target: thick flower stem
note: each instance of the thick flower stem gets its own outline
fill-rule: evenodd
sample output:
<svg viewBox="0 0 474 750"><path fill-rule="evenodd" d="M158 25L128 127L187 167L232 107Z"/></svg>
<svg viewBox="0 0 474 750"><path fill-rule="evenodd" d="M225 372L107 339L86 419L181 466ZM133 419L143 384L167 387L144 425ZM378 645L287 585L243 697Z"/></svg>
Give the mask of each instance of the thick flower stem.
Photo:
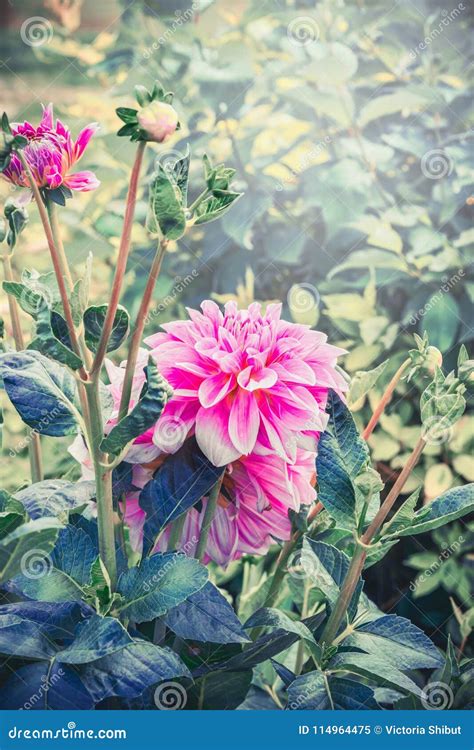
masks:
<svg viewBox="0 0 474 750"><path fill-rule="evenodd" d="M48 214L39 189L36 184L27 161L24 157L20 150L16 153L20 160L28 178L29 186L33 193L45 234L51 256L61 299L72 348L75 354L81 358L81 352L75 329L68 292L63 274L60 258L60 254L56 246L49 221ZM88 377L83 366L79 371L84 380Z"/></svg>
<svg viewBox="0 0 474 750"><path fill-rule="evenodd" d="M58 215L56 204L50 200L45 200L52 232L58 255L58 259L62 274L66 282L70 292L72 291L74 284L67 259L63 244L59 226Z"/></svg>
<svg viewBox="0 0 474 750"><path fill-rule="evenodd" d="M152 264L143 296L140 305L137 317L129 348L118 417L119 421L127 415L129 407L132 388L133 379L141 341L154 290L168 242L166 238L161 238L158 245Z"/></svg>
<svg viewBox="0 0 474 750"><path fill-rule="evenodd" d="M100 371L107 349L107 345L112 331L126 269L131 241L131 236L135 211L139 177L141 169L146 142L140 140L138 147L134 164L132 170L126 202L124 221L119 250L111 294L101 336L92 367L91 373L95 373Z"/></svg>
<svg viewBox="0 0 474 750"><path fill-rule="evenodd" d="M374 537L380 529L403 488L409 476L418 462L426 444L424 439L420 437L411 454L393 486L370 525L356 544L355 550L346 576L342 585L337 602L326 624L320 641L329 645L334 641L346 613L364 566L370 544Z"/></svg>
<svg viewBox="0 0 474 750"><path fill-rule="evenodd" d="M180 517L175 520L171 525L171 529L168 544L167 551L173 551L178 549L181 538L186 517L184 512Z"/></svg>
<svg viewBox="0 0 474 750"><path fill-rule="evenodd" d="M201 563L205 556L207 543L207 542L211 526L214 518L224 474L224 471L210 491L203 518L199 539L196 550L195 556Z"/></svg>
<svg viewBox="0 0 474 750"><path fill-rule="evenodd" d="M30 464L31 478L33 483L40 482L43 478L42 457L40 437L36 432L32 431L29 436L30 440L28 446ZM16 299L12 295L8 295L8 300L12 329L13 337L17 351L21 351L25 349L25 344L20 320L19 309ZM6 281L14 281L10 255L8 253L2 256Z"/></svg>
<svg viewBox="0 0 474 750"><path fill-rule="evenodd" d="M110 576L112 591L115 586L117 577L112 486L112 471L105 467L105 456L100 447L103 436L103 425L99 392L99 379L95 377L85 385L89 407L90 419L90 432L91 450L95 476L99 547L100 556Z"/></svg>
<svg viewBox="0 0 474 750"><path fill-rule="evenodd" d="M362 434L362 436L366 441L372 433L385 409L392 397L395 389L404 373L411 363L411 359L407 358L398 369L389 383L380 401L374 411L370 420Z"/></svg>

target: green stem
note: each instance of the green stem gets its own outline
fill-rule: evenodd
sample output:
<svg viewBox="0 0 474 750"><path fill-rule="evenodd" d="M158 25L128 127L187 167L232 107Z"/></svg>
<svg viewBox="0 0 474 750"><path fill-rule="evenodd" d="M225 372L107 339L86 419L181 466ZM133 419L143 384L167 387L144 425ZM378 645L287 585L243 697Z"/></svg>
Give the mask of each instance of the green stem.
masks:
<svg viewBox="0 0 474 750"><path fill-rule="evenodd" d="M179 543L181 538L186 516L186 513L184 513L174 521L171 525L171 530L167 550L172 551L179 549Z"/></svg>
<svg viewBox="0 0 474 750"><path fill-rule="evenodd" d="M395 389L404 373L411 363L411 359L407 358L398 369L389 383L380 401L377 405L367 426L361 436L366 440L369 438L378 422L385 409L392 397Z"/></svg>
<svg viewBox="0 0 474 750"><path fill-rule="evenodd" d="M127 415L129 407L133 381L141 341L154 290L168 242L167 238L161 238L158 245L152 264L143 296L140 304L132 337L129 348L118 417L119 421Z"/></svg>
<svg viewBox="0 0 474 750"><path fill-rule="evenodd" d="M103 425L99 391L99 379L95 377L85 385L91 421L90 427L91 455L93 461L95 476L98 527L99 539L99 553L111 579L112 591L115 587L117 576L112 488L112 471L104 465L106 457L100 447L103 436Z"/></svg>
<svg viewBox="0 0 474 750"><path fill-rule="evenodd" d="M195 200L187 209L188 211L192 213L197 207L210 193L209 189L205 189Z"/></svg>
<svg viewBox="0 0 474 750"><path fill-rule="evenodd" d="M74 284L64 247L60 230L56 203L48 198L46 192L45 202L48 213L50 224L58 255L58 259L62 275L66 282L70 292L73 290Z"/></svg>
<svg viewBox="0 0 474 750"><path fill-rule="evenodd" d="M216 482L210 492L204 513L199 540L197 546L195 556L201 563L205 555L208 537L216 509L223 478L224 472Z"/></svg>
<svg viewBox="0 0 474 750"><path fill-rule="evenodd" d="M126 202L124 221L110 299L108 305L101 336L90 374L100 372L101 367L107 350L107 345L111 334L118 305L130 249L131 237L137 197L138 184L146 142L141 140L138 145L134 164L132 170Z"/></svg>
<svg viewBox="0 0 474 750"><path fill-rule="evenodd" d="M300 639L298 646L295 667L295 674L297 675L301 674L304 662L305 650L305 643L303 639ZM306 580L304 586L304 593L301 614L301 621L308 615L309 601L309 597L312 585L310 580Z"/></svg>

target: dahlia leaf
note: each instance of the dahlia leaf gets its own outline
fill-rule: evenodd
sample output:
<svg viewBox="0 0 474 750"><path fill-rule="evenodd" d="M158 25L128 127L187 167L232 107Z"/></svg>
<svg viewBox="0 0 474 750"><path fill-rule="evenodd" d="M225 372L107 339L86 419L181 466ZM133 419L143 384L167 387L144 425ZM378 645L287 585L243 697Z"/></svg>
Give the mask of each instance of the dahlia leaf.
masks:
<svg viewBox="0 0 474 750"><path fill-rule="evenodd" d="M62 526L56 519L36 519L19 526L2 538L0 542L0 582L4 582L17 575L28 562L44 557L52 550Z"/></svg>
<svg viewBox="0 0 474 750"><path fill-rule="evenodd" d="M5 389L12 403L24 422L40 434L56 437L77 433L76 411L73 405L76 395L76 385L73 377L68 370L38 352L29 350L23 352L3 354L0 358L0 375L3 379Z"/></svg>
<svg viewBox="0 0 474 750"><path fill-rule="evenodd" d="M303 542L303 548L300 560L301 566L314 586L322 591L330 605L334 606L339 595L340 588L347 574L350 563L349 557L343 552L328 544L312 540L305 535ZM349 622L355 616L359 599L363 586L363 582L360 577L347 611Z"/></svg>
<svg viewBox="0 0 474 750"><path fill-rule="evenodd" d="M17 657L40 659L48 659L56 653L56 649L54 643L39 630L36 623L23 619L17 615L0 612L0 653L4 655L13 655Z"/></svg>
<svg viewBox="0 0 474 750"><path fill-rule="evenodd" d="M251 685L253 675L251 670L234 672L214 672L198 679L187 691L187 699L186 708L197 710L234 710L244 701Z"/></svg>
<svg viewBox="0 0 474 750"><path fill-rule="evenodd" d="M150 194L149 211L147 221L147 229L154 234L161 232L163 237L173 240L177 240L184 234L186 227L186 219L183 204L183 197L180 189L172 176L171 177L160 163L150 187Z"/></svg>
<svg viewBox="0 0 474 750"><path fill-rule="evenodd" d="M348 679L342 679L332 676L326 676L323 672L313 671L298 677L288 688L288 709L293 710L380 710L375 700L373 690L355 681Z"/></svg>
<svg viewBox="0 0 474 750"><path fill-rule="evenodd" d="M41 661L18 668L3 682L0 703L1 710L8 709L63 710L88 710L94 708L94 701L81 679L71 667L52 661Z"/></svg>
<svg viewBox="0 0 474 750"><path fill-rule="evenodd" d="M56 655L56 660L62 663L75 664L86 664L118 651L131 644L133 640L121 623L114 617L102 617L94 615L78 625L73 642Z"/></svg>
<svg viewBox="0 0 474 750"><path fill-rule="evenodd" d="M38 351L52 359L75 370L79 369L82 365L82 359L71 350L69 332L65 320L57 313L44 306L38 312L36 316L36 335L33 341L29 344L28 349L32 349ZM56 335L56 330L59 335ZM55 331L53 328L54 323Z"/></svg>
<svg viewBox="0 0 474 750"><path fill-rule="evenodd" d="M24 559L23 572L13 579L13 588L33 600L55 602L61 602L79 600L86 595L86 588L90 578L90 573L92 565L97 556L98 551L91 537L81 529L73 526L68 526L60 531L57 542L52 552L43 556L39 554L30 560ZM41 519L32 523L53 523L53 519Z"/></svg>
<svg viewBox="0 0 474 750"><path fill-rule="evenodd" d="M319 443L316 464L318 488L318 498L340 527L351 530L357 528L356 507L356 491L354 485L354 480L368 462L369 455L367 446L364 440L360 437L350 412L340 399L334 392L330 392L327 408L329 415L329 421L326 432L322 434Z"/></svg>
<svg viewBox="0 0 474 750"><path fill-rule="evenodd" d="M193 558L189 558L182 554L166 553L157 553L150 557L142 560L141 564L122 573L117 584L117 592L123 597L124 601L118 608L122 616L129 618L138 623L151 620L164 614L204 587L208 579L208 570Z"/></svg>
<svg viewBox="0 0 474 750"><path fill-rule="evenodd" d="M138 402L131 412L118 423L101 443L101 449L105 452L117 454L131 441L145 432L156 423L166 403L172 394L171 388L160 374L151 356L146 367L146 384Z"/></svg>
<svg viewBox="0 0 474 750"><path fill-rule="evenodd" d="M399 670L410 670L420 668L435 668L443 665L443 660L439 651L430 639L418 628L405 618L394 615L387 615L358 626L343 642L344 647L348 646L357 648L377 658L382 654L389 665L395 666Z"/></svg>
<svg viewBox="0 0 474 750"><path fill-rule="evenodd" d="M207 582L201 590L193 594L183 602L167 612L164 618L164 622L175 634L184 639L194 640L211 643L243 643L249 641L240 622L228 601L211 582Z"/></svg>
<svg viewBox="0 0 474 750"><path fill-rule="evenodd" d="M188 144L186 154L175 162L172 168L171 175L177 186L181 192L183 206L186 206L187 201L190 161L190 150Z"/></svg>
<svg viewBox="0 0 474 750"><path fill-rule="evenodd" d="M430 531L438 528L450 522L474 511L474 482L466 485L453 488L447 491L427 506L425 506L415 513L408 526L394 531L390 530L390 536L410 536Z"/></svg>
<svg viewBox="0 0 474 750"><path fill-rule="evenodd" d="M62 521L66 521L69 514L74 512L78 513L85 509L95 495L95 482L89 481L72 482L62 479L49 479L31 485L14 494L16 498L32 519L47 517L55 517Z"/></svg>
<svg viewBox="0 0 474 750"><path fill-rule="evenodd" d="M245 629L257 627L270 627L274 629L282 629L287 632L296 634L300 638L316 646L315 640L310 630L304 623L292 619L286 614L279 610L271 608L262 608L253 614L244 625Z"/></svg>
<svg viewBox="0 0 474 750"><path fill-rule="evenodd" d="M97 349L101 336L107 312L108 304L102 304L104 305L92 306L86 309L83 315L83 320L85 332L85 338L88 348L95 353ZM116 311L111 334L107 346L107 352L113 351L119 348L128 335L130 323L130 318L126 309L119 304Z"/></svg>
<svg viewBox="0 0 474 750"><path fill-rule="evenodd" d="M196 209L196 219L195 224L198 225L208 223L222 217L230 208L232 205L243 194L221 189L214 190L212 195L205 201L199 204Z"/></svg>
<svg viewBox="0 0 474 750"><path fill-rule="evenodd" d="M147 554L154 544L157 535L166 525L180 516L207 494L222 473L222 468L215 467L204 455L197 445L194 437L187 440L182 447L174 454L170 455L141 492L139 500L140 507L147 513L144 528L144 554Z"/></svg>
<svg viewBox="0 0 474 750"><path fill-rule="evenodd" d="M387 359L375 368L368 371L359 371L352 377L348 396L348 404L351 406L364 397L375 385L385 370L390 360Z"/></svg>
<svg viewBox="0 0 474 750"><path fill-rule="evenodd" d="M421 690L418 685L394 665L389 663L385 658L374 654L344 652L337 654L332 658L327 667L332 672L350 673L364 677L369 679L378 686L390 688L417 695L421 695Z"/></svg>
<svg viewBox="0 0 474 750"><path fill-rule="evenodd" d="M103 657L84 666L80 671L81 680L88 690L96 703L112 696L131 698L139 696L149 687L163 681L181 677L190 677L189 671L178 655L168 648L164 648L143 640L135 639L129 644L112 654Z"/></svg>

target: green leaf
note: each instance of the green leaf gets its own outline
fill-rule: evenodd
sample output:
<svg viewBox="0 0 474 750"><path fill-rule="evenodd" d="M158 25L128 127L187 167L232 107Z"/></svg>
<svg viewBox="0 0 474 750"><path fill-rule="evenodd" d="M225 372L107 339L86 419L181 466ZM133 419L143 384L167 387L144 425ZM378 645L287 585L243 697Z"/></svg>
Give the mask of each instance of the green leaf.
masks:
<svg viewBox="0 0 474 750"><path fill-rule="evenodd" d="M61 327L63 337L67 336L66 341L66 345L56 337L52 327L52 315L59 315L46 308L42 308L38 313L36 319L36 336L27 348L39 351L54 360L70 367L71 369L76 370L82 366L82 360L69 348L68 344L70 340L65 321Z"/></svg>
<svg viewBox="0 0 474 750"><path fill-rule="evenodd" d="M410 536L436 529L454 520L462 517L474 511L474 482L463 486L450 489L438 498L432 501L429 505L422 508L414 515L409 526L390 533L390 536Z"/></svg>
<svg viewBox="0 0 474 750"><path fill-rule="evenodd" d="M306 535L303 540L303 547L299 563L314 586L321 590L330 605L334 606L339 595L340 588L349 568L350 560L346 554L331 545L310 539ZM359 579L347 611L347 616L350 622L355 615L363 584L363 580Z"/></svg>
<svg viewBox="0 0 474 750"><path fill-rule="evenodd" d="M62 522L67 522L70 513L78 513L88 506L96 491L94 481L86 481L72 482L62 479L49 479L28 486L15 494L16 501L25 509L30 518L52 517L57 518Z"/></svg>
<svg viewBox="0 0 474 750"><path fill-rule="evenodd" d="M412 523L415 516L415 509L420 495L421 487L418 487L407 499L400 507L396 513L392 517L389 522L382 527L381 533L381 537L397 535L401 532L400 531L407 527Z"/></svg>
<svg viewBox="0 0 474 750"><path fill-rule="evenodd" d="M83 320L85 332L85 338L87 346L92 352L96 353L101 336L108 307L107 304L88 307L83 314ZM130 320L129 315L126 309L119 304L115 315L111 334L107 346L107 352L113 351L119 348L129 333Z"/></svg>
<svg viewBox="0 0 474 750"><path fill-rule="evenodd" d="M5 490L0 490L0 539L11 532L25 521L25 510L22 504Z"/></svg>
<svg viewBox="0 0 474 750"><path fill-rule="evenodd" d="M14 577L23 569L31 569L36 576L38 570L36 565L44 559L52 549L62 526L56 519L46 518L30 521L18 527L0 541L0 582L2 583Z"/></svg>
<svg viewBox="0 0 474 750"><path fill-rule="evenodd" d="M74 641L56 656L58 662L70 664L84 664L92 662L109 655L133 643L133 639L117 619L109 617L100 617L95 615L79 625L76 631Z"/></svg>
<svg viewBox="0 0 474 750"><path fill-rule="evenodd" d="M165 405L172 394L171 388L160 374L151 356L146 367L146 385L138 402L131 412L118 423L101 443L101 449L105 452L117 454L131 441L143 433L157 421Z"/></svg>
<svg viewBox="0 0 474 750"><path fill-rule="evenodd" d="M129 569L120 576L117 586L117 591L125 601L119 605L120 614L138 623L151 620L162 615L185 600L194 593L198 591L208 582L208 570L195 560L182 554L169 553L163 554L157 553L141 562L140 566Z"/></svg>
<svg viewBox="0 0 474 750"><path fill-rule="evenodd" d="M150 187L149 211L147 221L147 229L154 234L161 233L165 238L176 240L183 236L186 228L186 220L182 194L178 185L160 163Z"/></svg>
<svg viewBox="0 0 474 750"><path fill-rule="evenodd" d="M375 700L373 690L353 680L339 678L332 675L328 676L318 670L297 677L290 685L288 689L288 709L293 710L378 710L379 707Z"/></svg>
<svg viewBox="0 0 474 750"><path fill-rule="evenodd" d="M262 608L253 614L244 625L245 629L257 627L269 627L273 629L282 630L289 633L293 633L313 646L317 645L314 637L308 627L302 622L292 619L286 614L279 610L271 608Z"/></svg>
<svg viewBox="0 0 474 750"><path fill-rule="evenodd" d="M187 206L188 183L189 179L190 157L190 149L187 145L186 154L175 162L172 168L171 175L177 186L180 191L183 206Z"/></svg>
<svg viewBox="0 0 474 750"><path fill-rule="evenodd" d="M5 389L11 401L25 423L42 434L55 437L77 433L76 411L73 405L76 395L76 383L69 371L37 352L25 351L26 352L10 353L0 356L0 375L3 379Z"/></svg>
<svg viewBox="0 0 474 750"><path fill-rule="evenodd" d="M374 120L405 110L415 112L425 107L428 103L426 98L419 93L410 91L405 88L392 94L386 95L371 99L362 109L360 113L359 122L360 126L364 127Z"/></svg>
<svg viewBox="0 0 474 750"><path fill-rule="evenodd" d="M368 449L365 441L360 437L350 412L335 393L331 391L326 409L329 414L328 426L320 439L316 463L318 488L318 497L331 516L336 519L339 527L351 530L357 527L356 510L356 495L353 481L368 462Z"/></svg>
<svg viewBox="0 0 474 750"><path fill-rule="evenodd" d="M186 708L197 710L234 710L244 701L252 681L252 670L235 672L214 672L197 679L193 685L188 688Z"/></svg>
<svg viewBox="0 0 474 750"><path fill-rule="evenodd" d="M344 647L349 646L359 649L378 658L382 654L387 663L402 671L420 668L436 668L442 664L443 660L438 650L430 639L419 629L407 619L393 615L386 615L359 626L343 640Z"/></svg>
<svg viewBox="0 0 474 750"><path fill-rule="evenodd" d="M198 205L195 212L197 218L194 224L198 225L210 222L222 217L229 210L231 206L242 194L230 191L220 190L214 190L212 195L207 199Z"/></svg>
<svg viewBox="0 0 474 750"><path fill-rule="evenodd" d="M380 656L357 653L346 652L336 654L328 664L328 668L332 671L350 672L357 675L368 678L373 683L379 686L400 690L416 695L421 695L421 690L416 683L384 658L382 653Z"/></svg>
<svg viewBox="0 0 474 750"><path fill-rule="evenodd" d="M351 380L351 382L348 397L348 405L352 406L369 393L375 385L385 370L390 360L387 359L375 368L368 371L359 371L355 373Z"/></svg>

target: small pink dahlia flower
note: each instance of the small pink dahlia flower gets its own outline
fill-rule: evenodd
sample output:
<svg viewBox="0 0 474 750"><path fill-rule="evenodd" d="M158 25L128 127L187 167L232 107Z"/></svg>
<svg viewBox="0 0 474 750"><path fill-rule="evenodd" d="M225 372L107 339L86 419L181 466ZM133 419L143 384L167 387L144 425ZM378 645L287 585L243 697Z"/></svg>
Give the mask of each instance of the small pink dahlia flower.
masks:
<svg viewBox="0 0 474 750"><path fill-rule="evenodd" d="M80 132L75 142L72 138L69 130L58 118L54 124L53 107L51 103L44 109L40 124L36 127L26 121L22 123L11 123L12 135L21 135L29 140L22 152L31 170L36 183L40 188L53 189L64 186L72 190L89 191L98 187L100 183L93 172L85 170L71 173L71 169L82 156L92 136L98 128L97 124L91 123ZM28 178L17 155L13 154L10 163L3 173L9 181L20 187L28 187Z"/></svg>
<svg viewBox="0 0 474 750"><path fill-rule="evenodd" d="M280 320L281 304L270 304L263 314L260 305L254 302L247 310L239 310L234 302L226 303L224 314L214 302L206 301L201 304L202 312L188 310L190 320L173 322L163 325L164 333L158 333L145 340L160 371L174 389L173 397L166 406L155 429L154 442L160 448L170 453L179 448L188 434L194 430L199 447L214 465L222 466L251 453L262 455L277 455L291 463L295 462L297 447L314 452L320 434L328 423L325 408L329 388L341 393L347 389L345 378L336 368L337 357L345 351L327 343L326 335L304 326ZM181 426L171 451L164 422Z"/></svg>

